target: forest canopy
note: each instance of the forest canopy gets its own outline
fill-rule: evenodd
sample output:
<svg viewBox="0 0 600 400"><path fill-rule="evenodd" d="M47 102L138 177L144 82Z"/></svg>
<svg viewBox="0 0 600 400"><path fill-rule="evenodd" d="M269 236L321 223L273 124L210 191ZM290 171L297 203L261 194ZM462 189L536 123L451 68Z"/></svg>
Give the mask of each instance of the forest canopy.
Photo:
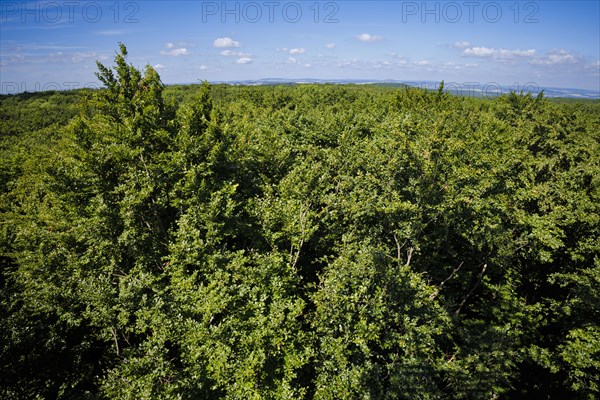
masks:
<svg viewBox="0 0 600 400"><path fill-rule="evenodd" d="M0 396L4 399L217 399L598 398L600 385L600 103L553 103L541 96L512 93L490 100L453 96L443 91L358 85L236 86L207 84L165 87L153 67L140 70L128 63L124 45L110 67L97 63L104 89L0 97L1 148L0 169Z"/></svg>

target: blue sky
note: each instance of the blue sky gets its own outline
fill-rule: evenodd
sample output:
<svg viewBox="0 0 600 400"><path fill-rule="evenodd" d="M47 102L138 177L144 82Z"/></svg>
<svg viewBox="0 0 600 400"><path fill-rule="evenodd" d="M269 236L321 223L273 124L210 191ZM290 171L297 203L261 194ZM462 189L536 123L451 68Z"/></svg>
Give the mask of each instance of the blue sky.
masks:
<svg viewBox="0 0 600 400"><path fill-rule="evenodd" d="M88 1L84 0L46 1L0 1L0 80L2 93L90 86L97 85L95 60L110 66L119 42L127 44L130 62L139 67L149 64L157 69L165 83L190 83L202 80L222 81L269 78L300 78L445 81L474 86L495 83L503 85L576 88L600 91L600 1L275 1Z"/></svg>

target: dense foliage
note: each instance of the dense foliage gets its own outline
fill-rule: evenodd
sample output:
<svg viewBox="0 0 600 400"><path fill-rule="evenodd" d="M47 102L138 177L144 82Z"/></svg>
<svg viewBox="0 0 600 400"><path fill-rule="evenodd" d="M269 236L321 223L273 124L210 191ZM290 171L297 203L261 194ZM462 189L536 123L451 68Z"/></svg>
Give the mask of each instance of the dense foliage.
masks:
<svg viewBox="0 0 600 400"><path fill-rule="evenodd" d="M107 89L45 96L10 96L2 99L1 216L0 396L5 399L43 398L208 399L594 398L600 393L600 109L597 104L554 104L541 97L511 93L489 101L415 89L327 85L244 87L197 85L166 89L151 66L142 72L128 64L123 45L112 68L99 64L98 76ZM64 112L45 114L40 107Z"/></svg>

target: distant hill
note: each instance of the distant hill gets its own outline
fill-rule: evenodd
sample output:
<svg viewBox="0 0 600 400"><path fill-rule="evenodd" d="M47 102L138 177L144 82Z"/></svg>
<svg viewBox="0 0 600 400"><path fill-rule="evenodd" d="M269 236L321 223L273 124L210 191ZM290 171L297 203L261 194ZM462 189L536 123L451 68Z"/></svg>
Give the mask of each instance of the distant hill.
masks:
<svg viewBox="0 0 600 400"><path fill-rule="evenodd" d="M461 96L480 97L496 97L503 94L507 94L512 91L530 93L536 95L543 90L546 97L553 98L596 99L600 99L600 90L596 91L584 89L568 88L543 87L532 84L526 84L521 87L501 85L492 82L488 83L458 83L449 81L445 83L445 90L450 93ZM323 79L305 78L299 79L277 78L266 78L255 80L223 81L218 81L213 83L225 83L233 85L248 85L252 86L267 85L279 85L284 84L288 85L301 84L366 84L391 87L419 87L431 90L437 90L440 82L436 81L384 80L362 79Z"/></svg>

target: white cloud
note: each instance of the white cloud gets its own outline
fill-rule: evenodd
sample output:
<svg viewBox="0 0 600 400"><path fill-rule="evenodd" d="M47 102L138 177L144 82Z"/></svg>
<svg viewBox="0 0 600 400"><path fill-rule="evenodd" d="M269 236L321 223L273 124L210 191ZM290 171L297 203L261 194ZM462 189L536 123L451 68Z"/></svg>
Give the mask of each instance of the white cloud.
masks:
<svg viewBox="0 0 600 400"><path fill-rule="evenodd" d="M53 62L57 62L64 61L65 57L65 53L61 52L63 51L59 51L57 52L52 52L48 54L48 61Z"/></svg>
<svg viewBox="0 0 600 400"><path fill-rule="evenodd" d="M441 63L440 68L448 70L460 70L461 68L461 66L457 65L453 62L446 62L442 64Z"/></svg>
<svg viewBox="0 0 600 400"><path fill-rule="evenodd" d="M307 63L308 64L304 64L304 67L308 68L312 67L312 65Z"/></svg>
<svg viewBox="0 0 600 400"><path fill-rule="evenodd" d="M553 49L544 56L530 61L531 64L544 65L574 64L580 61L580 58L572 54L568 51L563 49Z"/></svg>
<svg viewBox="0 0 600 400"><path fill-rule="evenodd" d="M324 46L328 49L333 49L337 46L336 45L335 43L329 43Z"/></svg>
<svg viewBox="0 0 600 400"><path fill-rule="evenodd" d="M247 57L243 57L236 60L236 64L240 64L240 65L252 63L252 59Z"/></svg>
<svg viewBox="0 0 600 400"><path fill-rule="evenodd" d="M19 63L24 61L25 60L25 56L19 54L17 55L11 56L9 57L9 61L12 63Z"/></svg>
<svg viewBox="0 0 600 400"><path fill-rule="evenodd" d="M252 55L248 53L247 53L231 51L232 50L224 50L219 53L223 56L245 57L248 57Z"/></svg>
<svg viewBox="0 0 600 400"><path fill-rule="evenodd" d="M452 46L452 47L457 48L462 48L460 49L467 48L472 45L467 41L461 41L459 42L455 42Z"/></svg>
<svg viewBox="0 0 600 400"><path fill-rule="evenodd" d="M167 42L164 46L165 49L161 50L160 55L173 56L186 56L190 54L187 48L183 47L176 47L176 45L175 44L171 42ZM181 44L178 45L181 46Z"/></svg>
<svg viewBox="0 0 600 400"><path fill-rule="evenodd" d="M223 37L225 38L219 38L215 39L213 43L213 47L220 48L236 48L241 46L240 43L228 37Z"/></svg>
<svg viewBox="0 0 600 400"><path fill-rule="evenodd" d="M72 53L59 51L49 53L47 60L50 62L61 62L76 63L89 61L102 60L107 59L95 52L78 52Z"/></svg>
<svg viewBox="0 0 600 400"><path fill-rule="evenodd" d="M356 37L359 41L364 42L374 42L382 40L383 38L382 36L367 34L369 33L362 33Z"/></svg>
<svg viewBox="0 0 600 400"><path fill-rule="evenodd" d="M173 48L169 50L168 51L164 50L160 52L160 55L175 56L186 56L190 54L188 50L185 48Z"/></svg>
<svg viewBox="0 0 600 400"><path fill-rule="evenodd" d="M494 54L498 51L492 48L480 47L474 47L472 48L468 48L463 51L462 55L470 56L483 57L490 57L494 55Z"/></svg>
<svg viewBox="0 0 600 400"><path fill-rule="evenodd" d="M379 69L384 68L388 69L393 67L393 65L391 62L387 61L382 61L384 62L376 62L373 66L374 68Z"/></svg>
<svg viewBox="0 0 600 400"><path fill-rule="evenodd" d="M462 70L466 68L473 68L478 66L478 64L471 63L461 64L457 64L453 62L449 61L451 62L446 62L441 64L437 66L440 70L453 70L457 71Z"/></svg>
<svg viewBox="0 0 600 400"><path fill-rule="evenodd" d="M162 71L166 69L166 66L162 64L159 63L159 64L154 65L153 68L157 71Z"/></svg>
<svg viewBox="0 0 600 400"><path fill-rule="evenodd" d="M415 65L421 66L430 65L430 62L426 60L420 60L422 61L415 62Z"/></svg>
<svg viewBox="0 0 600 400"><path fill-rule="evenodd" d="M396 59L398 59L397 64L399 66L404 66L408 64L409 60L408 58L401 54L394 52L393 52L389 54Z"/></svg>
<svg viewBox="0 0 600 400"><path fill-rule="evenodd" d="M200 65L199 69L202 70L206 70L209 68L205 65Z"/></svg>
<svg viewBox="0 0 600 400"><path fill-rule="evenodd" d="M287 61L287 63L297 63L297 62L296 58L292 57L289 57Z"/></svg>
<svg viewBox="0 0 600 400"><path fill-rule="evenodd" d="M527 58L534 57L536 53L535 49L525 50L515 49L517 50L498 49L485 47L471 47L465 48L461 55L466 56L485 58L490 58L504 60L510 60L521 57L522 58Z"/></svg>
<svg viewBox="0 0 600 400"><path fill-rule="evenodd" d="M339 67L346 67L357 68L363 66L365 63L355 58L356 59L346 60L342 60L337 63L338 68Z"/></svg>
<svg viewBox="0 0 600 400"><path fill-rule="evenodd" d="M98 53L94 52L78 52L74 54L73 53L72 60L74 62L78 62L91 60L95 60L99 59L99 57Z"/></svg>
<svg viewBox="0 0 600 400"><path fill-rule="evenodd" d="M588 71L592 74L595 75L600 75L600 60L598 61L592 62L584 65L583 67L586 72Z"/></svg>
<svg viewBox="0 0 600 400"><path fill-rule="evenodd" d="M302 54L303 54L307 51L303 48L294 48L289 50L289 54L293 55Z"/></svg>
<svg viewBox="0 0 600 400"><path fill-rule="evenodd" d="M106 36L110 36L123 35L129 32L125 31L126 30L101 30L103 31L98 31L94 33L97 35Z"/></svg>

